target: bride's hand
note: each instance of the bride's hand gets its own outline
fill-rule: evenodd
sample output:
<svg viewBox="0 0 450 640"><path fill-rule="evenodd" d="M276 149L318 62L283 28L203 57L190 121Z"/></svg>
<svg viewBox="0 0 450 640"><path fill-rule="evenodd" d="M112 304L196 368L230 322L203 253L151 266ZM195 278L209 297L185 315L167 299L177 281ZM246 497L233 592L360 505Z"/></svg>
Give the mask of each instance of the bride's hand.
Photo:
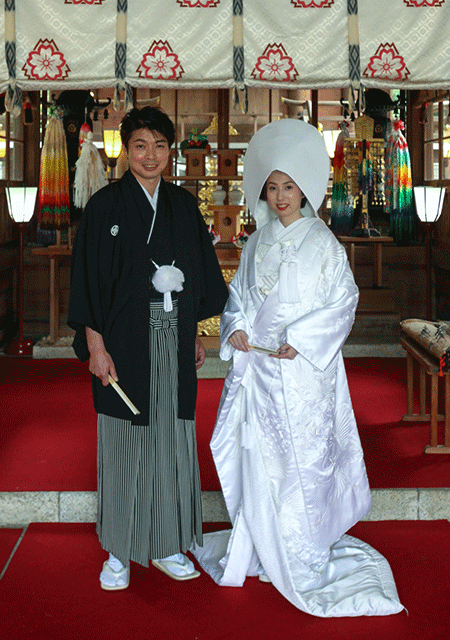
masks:
<svg viewBox="0 0 450 640"><path fill-rule="evenodd" d="M229 342L235 349L246 352L250 351L250 348L248 344L248 336L246 332L242 330L238 330L233 332L229 338Z"/></svg>
<svg viewBox="0 0 450 640"><path fill-rule="evenodd" d="M289 359L293 360L296 356L298 353L293 347L286 343L285 344L280 347L279 347L277 356L276 354L269 356L272 357L280 359Z"/></svg>

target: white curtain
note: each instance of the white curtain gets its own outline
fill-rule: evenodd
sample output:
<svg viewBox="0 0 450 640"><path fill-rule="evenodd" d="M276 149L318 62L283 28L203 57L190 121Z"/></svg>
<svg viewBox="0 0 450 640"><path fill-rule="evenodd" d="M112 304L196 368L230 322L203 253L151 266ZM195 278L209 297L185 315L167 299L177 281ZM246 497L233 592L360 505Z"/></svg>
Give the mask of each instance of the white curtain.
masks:
<svg viewBox="0 0 450 640"><path fill-rule="evenodd" d="M348 33L347 0L316 2L316 7L306 7L301 5L312 5L310 1L301 3L294 0L272 0L264 2L257 0L244 0L244 30L245 82L247 86L265 86L291 88L343 87L349 85L348 52Z"/></svg>
<svg viewBox="0 0 450 640"><path fill-rule="evenodd" d="M408 89L419 88L439 88L446 89L450 83L450 2L446 0L391 0L375 3L368 0L359 0L359 28L361 63L361 80L365 86L385 89L389 87Z"/></svg>
<svg viewBox="0 0 450 640"><path fill-rule="evenodd" d="M65 4L64 0L15 0L16 62L16 73L17 83L20 88L29 90L50 89L87 89L113 86L115 78L114 70L116 30L116 3L109 1L102 4ZM1 88L8 84L8 75L2 77Z"/></svg>
<svg viewBox="0 0 450 640"><path fill-rule="evenodd" d="M127 80L133 87L148 87L150 82L154 86L170 88L230 87L233 83L232 69L233 63L233 33L232 4L231 0L221 1L214 0L199 2L205 6L189 6L197 4L196 0L181 1L171 0L147 1L136 0L129 2L128 15L127 60Z"/></svg>
<svg viewBox="0 0 450 640"><path fill-rule="evenodd" d="M394 88L447 88L450 84L450 0L236 0L4 0L0 16L1 45L11 53L9 68L5 56L0 56L0 92L10 91L16 85L20 90L94 88L119 86L180 88L250 86L297 88L345 87L350 85L349 42L357 45L353 49L353 69L359 69L362 83L367 87Z"/></svg>

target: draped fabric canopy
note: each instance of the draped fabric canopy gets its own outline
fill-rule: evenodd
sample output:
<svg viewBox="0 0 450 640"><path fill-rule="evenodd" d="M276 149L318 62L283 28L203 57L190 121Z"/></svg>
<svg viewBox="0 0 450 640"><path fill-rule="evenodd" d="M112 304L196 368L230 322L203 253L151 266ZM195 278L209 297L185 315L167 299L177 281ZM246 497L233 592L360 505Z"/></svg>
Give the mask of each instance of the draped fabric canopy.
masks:
<svg viewBox="0 0 450 640"><path fill-rule="evenodd" d="M5 0L0 16L0 32L4 40L5 57L0 60L0 93L6 92L6 107L12 112L20 106L21 90L54 90L116 87L116 100L123 95L129 101L132 87L175 88L242 88L247 87L292 88L360 87L417 89L446 88L450 85L450 0L207 0Z"/></svg>

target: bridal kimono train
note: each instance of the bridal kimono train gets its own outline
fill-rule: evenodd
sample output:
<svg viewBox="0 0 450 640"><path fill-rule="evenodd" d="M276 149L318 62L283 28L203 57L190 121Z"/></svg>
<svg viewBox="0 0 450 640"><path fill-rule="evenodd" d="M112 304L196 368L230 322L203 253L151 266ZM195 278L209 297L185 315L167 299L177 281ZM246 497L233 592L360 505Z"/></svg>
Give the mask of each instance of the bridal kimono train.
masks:
<svg viewBox="0 0 450 640"><path fill-rule="evenodd" d="M280 593L301 610L320 617L394 614L403 611L388 562L375 549L345 533L370 510L371 498L362 452L352 407L341 349L352 327L359 294L344 249L320 218L315 216L301 218L286 227L276 218L251 235L242 253L239 269L230 286L230 295L221 320L221 359L233 359L226 378L211 447L233 529L205 534L203 547L195 547L194 553L200 564L220 586L242 586L247 577L264 573ZM248 352L235 350L227 340L236 329L246 331L249 344L275 350L286 342L299 352L293 360L272 358L266 352L252 349Z"/></svg>

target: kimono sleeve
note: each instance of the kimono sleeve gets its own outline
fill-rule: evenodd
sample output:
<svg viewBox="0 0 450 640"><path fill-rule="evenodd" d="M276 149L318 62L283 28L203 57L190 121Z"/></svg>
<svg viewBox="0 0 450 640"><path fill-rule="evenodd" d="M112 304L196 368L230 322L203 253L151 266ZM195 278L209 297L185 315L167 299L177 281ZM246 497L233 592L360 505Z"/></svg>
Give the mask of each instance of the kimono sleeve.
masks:
<svg viewBox="0 0 450 640"><path fill-rule="evenodd" d="M221 317L220 332L220 340L221 344L220 351L220 358L225 361L229 360L232 357L235 350L228 341L232 333L237 330L243 330L250 336L250 323L245 313L243 300L245 281L245 274L247 259L247 244L242 253L239 267L229 287L229 296Z"/></svg>
<svg viewBox="0 0 450 640"><path fill-rule="evenodd" d="M303 316L286 327L285 334L286 342L293 347L317 369L324 371L341 349L351 330L359 297L359 293L350 268L345 250L339 242L332 237L332 241L325 251L322 264L321 277L330 280L326 283L327 297L324 304Z"/></svg>
<svg viewBox="0 0 450 640"><path fill-rule="evenodd" d="M87 326L102 334L102 318L100 294L101 285L99 272L100 248L100 227L98 211L92 198L86 206L85 210L75 237L72 251L69 308L67 325L76 331L73 343L73 348L77 357L83 362L89 359L90 355L88 350L85 332Z"/></svg>

